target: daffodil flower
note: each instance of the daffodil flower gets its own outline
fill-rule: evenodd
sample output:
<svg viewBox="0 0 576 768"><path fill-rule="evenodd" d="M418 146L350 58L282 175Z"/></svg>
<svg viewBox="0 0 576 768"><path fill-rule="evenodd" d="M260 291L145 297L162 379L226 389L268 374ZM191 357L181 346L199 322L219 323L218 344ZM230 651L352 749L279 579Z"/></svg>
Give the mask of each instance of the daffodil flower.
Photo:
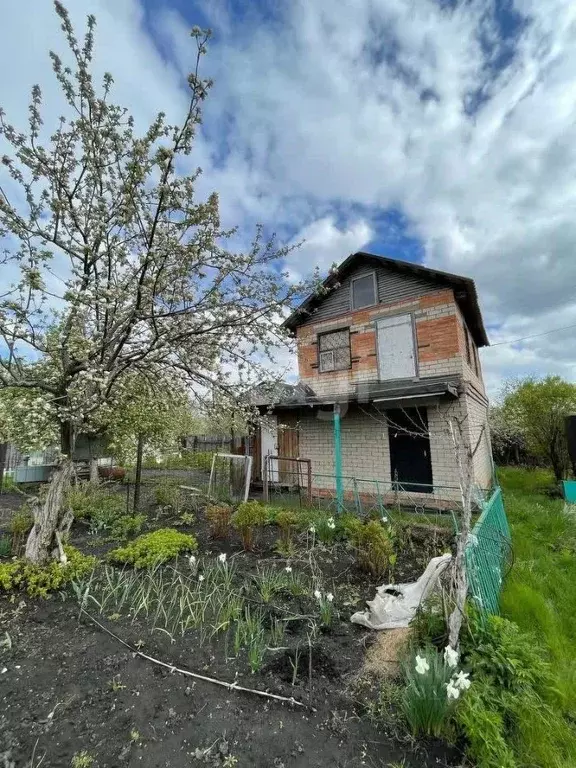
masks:
<svg viewBox="0 0 576 768"><path fill-rule="evenodd" d="M422 675L426 674L429 670L430 666L428 662L425 657L422 657L416 654L415 665L415 669L417 673Z"/></svg>
<svg viewBox="0 0 576 768"><path fill-rule="evenodd" d="M331 593L327 593L326 598L327 601L331 603L334 599L334 595Z"/></svg>
<svg viewBox="0 0 576 768"><path fill-rule="evenodd" d="M458 664L459 656L458 652L449 646L446 646L444 653L444 660L446 665L451 668L455 668Z"/></svg>
<svg viewBox="0 0 576 768"><path fill-rule="evenodd" d="M455 687L462 691L468 690L471 686L471 682L469 678L469 673L461 671L452 678L452 682Z"/></svg>
<svg viewBox="0 0 576 768"><path fill-rule="evenodd" d="M320 590L315 590L314 595L314 596L317 600L321 600L322 596L322 594Z"/></svg>
<svg viewBox="0 0 576 768"><path fill-rule="evenodd" d="M460 690L454 685L452 681L446 684L447 691L447 695L448 699L452 699L457 700L460 695Z"/></svg>
<svg viewBox="0 0 576 768"><path fill-rule="evenodd" d="M226 553L222 553L218 555L218 559L220 563L224 564L226 561L227 557Z"/></svg>
<svg viewBox="0 0 576 768"><path fill-rule="evenodd" d="M291 573L292 571L292 567L288 565L285 567L285 571L288 573Z"/></svg>

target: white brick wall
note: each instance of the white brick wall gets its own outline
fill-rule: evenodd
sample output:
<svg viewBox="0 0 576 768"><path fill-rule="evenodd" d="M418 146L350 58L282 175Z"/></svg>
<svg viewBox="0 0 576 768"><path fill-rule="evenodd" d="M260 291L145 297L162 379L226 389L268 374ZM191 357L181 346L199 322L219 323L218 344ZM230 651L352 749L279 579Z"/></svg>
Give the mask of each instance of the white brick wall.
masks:
<svg viewBox="0 0 576 768"><path fill-rule="evenodd" d="M341 419L341 436L343 475L361 480L383 481L385 490L392 483L387 425L382 414L370 410L367 405L363 410L355 406L343 412ZM462 420L465 426L465 436L477 436L486 416L486 407L468 394L456 401L428 406L428 416L433 482L434 486L443 488L435 494L449 500L460 499L458 470L454 446L450 432L449 421L450 417ZM332 414L329 410L319 413L300 416L300 457L311 459L315 487L334 489L334 446ZM492 478L489 437L487 432L474 460L475 482L483 488L489 488ZM360 490L375 490L375 485L359 484Z"/></svg>

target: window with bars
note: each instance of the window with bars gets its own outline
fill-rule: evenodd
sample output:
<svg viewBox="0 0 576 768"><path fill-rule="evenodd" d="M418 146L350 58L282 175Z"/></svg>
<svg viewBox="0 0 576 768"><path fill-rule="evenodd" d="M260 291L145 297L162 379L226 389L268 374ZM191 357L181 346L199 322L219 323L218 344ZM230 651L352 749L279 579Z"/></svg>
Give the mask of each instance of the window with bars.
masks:
<svg viewBox="0 0 576 768"><path fill-rule="evenodd" d="M342 370L350 368L351 364L350 339L349 329L347 328L331 332L320 334L318 339L319 351L319 372L326 372Z"/></svg>

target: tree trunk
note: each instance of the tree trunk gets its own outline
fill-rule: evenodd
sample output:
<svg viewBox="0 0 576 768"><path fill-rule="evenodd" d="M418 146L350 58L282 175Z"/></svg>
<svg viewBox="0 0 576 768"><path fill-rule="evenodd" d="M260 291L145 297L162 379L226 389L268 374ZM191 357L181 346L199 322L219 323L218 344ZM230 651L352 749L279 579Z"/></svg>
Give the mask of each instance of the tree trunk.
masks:
<svg viewBox="0 0 576 768"><path fill-rule="evenodd" d="M44 502L38 501L34 508L34 523L26 544L25 557L33 563L42 564L51 559L58 559L62 560L65 556L62 547L62 538L68 534L73 518L73 512L68 508L64 509L65 495L74 473L74 467L71 459L67 456L56 469L51 479Z"/></svg>
<svg viewBox="0 0 576 768"><path fill-rule="evenodd" d="M99 483L98 464L97 458L91 456L89 463L89 479L90 483L96 485Z"/></svg>
<svg viewBox="0 0 576 768"><path fill-rule="evenodd" d="M141 479L142 471L142 465L144 442L144 435L138 435L135 475L134 496L133 509L134 513L138 512L140 500Z"/></svg>
<svg viewBox="0 0 576 768"><path fill-rule="evenodd" d="M457 435L451 421L449 427L454 449L459 478L462 508L460 519L460 529L457 537L456 554L453 562L452 573L452 586L454 593L454 607L449 619L449 644L455 651L458 647L460 632L464 616L468 587L465 558L466 549L470 533L472 510L471 498L472 482L472 463L473 455L470 449L466 444L462 432L462 425L458 424L459 430Z"/></svg>

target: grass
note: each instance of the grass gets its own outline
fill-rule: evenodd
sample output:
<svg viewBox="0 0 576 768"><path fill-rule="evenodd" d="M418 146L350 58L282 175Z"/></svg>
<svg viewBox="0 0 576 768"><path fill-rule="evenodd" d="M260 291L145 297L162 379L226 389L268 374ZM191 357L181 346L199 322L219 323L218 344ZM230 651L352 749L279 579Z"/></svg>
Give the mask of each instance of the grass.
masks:
<svg viewBox="0 0 576 768"><path fill-rule="evenodd" d="M563 500L551 498L546 492L555 486L552 474L543 469L531 470L504 468L499 471L499 479L504 492L505 506L512 533L515 565L507 579L501 601L502 615L517 623L523 631L534 633L549 652L553 681L553 690L546 693L550 708L545 722L537 721L528 710L522 722L523 743L518 745L523 762L519 765L558 768L576 766L576 731L573 724L576 717L576 654L574 648L576 637L576 517L565 514ZM538 743L547 744L547 755L538 755ZM556 746L551 746L553 733L557 735Z"/></svg>

